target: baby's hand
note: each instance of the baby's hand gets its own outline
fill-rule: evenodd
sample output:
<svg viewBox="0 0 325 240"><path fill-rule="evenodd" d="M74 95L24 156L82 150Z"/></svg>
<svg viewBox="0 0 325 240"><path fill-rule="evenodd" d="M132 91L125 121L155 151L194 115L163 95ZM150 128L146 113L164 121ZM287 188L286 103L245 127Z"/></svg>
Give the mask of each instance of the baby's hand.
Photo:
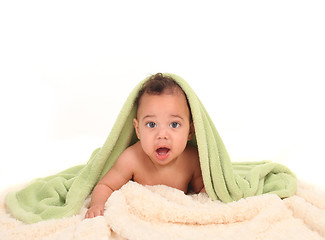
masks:
<svg viewBox="0 0 325 240"><path fill-rule="evenodd" d="M90 207L86 213L85 218L91 218L99 216L103 216L104 214L104 205L96 205L91 207Z"/></svg>

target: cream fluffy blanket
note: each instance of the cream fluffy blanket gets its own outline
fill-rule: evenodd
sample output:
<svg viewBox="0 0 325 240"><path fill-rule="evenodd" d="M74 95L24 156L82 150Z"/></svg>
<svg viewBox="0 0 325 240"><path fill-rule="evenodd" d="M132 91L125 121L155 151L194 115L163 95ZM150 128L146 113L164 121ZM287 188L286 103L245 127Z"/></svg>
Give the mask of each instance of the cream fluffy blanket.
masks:
<svg viewBox="0 0 325 240"><path fill-rule="evenodd" d="M230 203L223 203L219 201L212 201L204 194L186 195L179 190L164 186L143 186L133 182L129 182L118 191L114 192L106 204L105 216L84 220L83 216L89 203L89 197L85 202L80 214L69 218L44 221L33 224L25 224L11 217L6 211L3 196L0 205L0 240L15 239L40 239L44 240L63 239L69 240L98 239L137 239L141 240L150 239L184 239L188 240L193 239L272 239L325 239L325 193L317 190L313 187L299 182L298 190L295 196L282 200L277 195L271 194L251 197Z"/></svg>

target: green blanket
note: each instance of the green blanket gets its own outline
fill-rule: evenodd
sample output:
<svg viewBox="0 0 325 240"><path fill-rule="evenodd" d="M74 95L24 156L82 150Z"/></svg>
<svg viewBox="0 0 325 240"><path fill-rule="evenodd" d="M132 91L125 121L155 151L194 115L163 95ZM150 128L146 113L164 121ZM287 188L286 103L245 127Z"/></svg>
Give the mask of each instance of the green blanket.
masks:
<svg viewBox="0 0 325 240"><path fill-rule="evenodd" d="M134 101L142 85L148 77L136 86L127 99L106 141L102 147L94 151L86 165L75 166L55 175L44 178L37 179L21 190L9 193L6 197L6 204L12 215L23 222L30 223L56 218L68 217L78 213L84 201L99 180L112 166L120 154L129 146L137 141L132 121L136 114L136 109ZM270 162L253 162L231 163L227 151L215 127L203 105L189 85L179 76L172 74L165 74L174 78L187 95L193 117L195 129L195 137L190 141L198 147L203 178L206 191L211 199L226 202L236 201L242 198L268 193L276 193L280 198L288 197L294 194L296 190L296 179L289 169L279 164Z"/></svg>

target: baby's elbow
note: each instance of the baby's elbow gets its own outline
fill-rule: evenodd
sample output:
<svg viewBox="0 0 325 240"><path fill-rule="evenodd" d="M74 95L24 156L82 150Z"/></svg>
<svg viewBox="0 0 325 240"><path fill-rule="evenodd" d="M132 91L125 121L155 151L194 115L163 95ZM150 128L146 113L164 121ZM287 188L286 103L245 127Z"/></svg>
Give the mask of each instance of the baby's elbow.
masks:
<svg viewBox="0 0 325 240"><path fill-rule="evenodd" d="M203 187L200 191L199 193L206 193L205 187L203 185Z"/></svg>
<svg viewBox="0 0 325 240"><path fill-rule="evenodd" d="M197 194L203 192L205 192L205 188L203 182L199 181L195 181L197 182L194 182L191 184L192 190L193 191Z"/></svg>

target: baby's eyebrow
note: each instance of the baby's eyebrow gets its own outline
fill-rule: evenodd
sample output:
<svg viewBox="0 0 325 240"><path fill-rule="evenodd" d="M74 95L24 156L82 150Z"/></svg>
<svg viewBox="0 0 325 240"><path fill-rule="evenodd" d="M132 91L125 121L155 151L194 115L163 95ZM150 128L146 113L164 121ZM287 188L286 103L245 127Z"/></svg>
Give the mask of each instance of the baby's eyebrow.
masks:
<svg viewBox="0 0 325 240"><path fill-rule="evenodd" d="M177 118L179 118L183 120L183 119L184 118L179 115L175 115L173 114L169 116Z"/></svg>
<svg viewBox="0 0 325 240"><path fill-rule="evenodd" d="M147 118L151 118L156 116L154 115L146 115L141 119L143 120Z"/></svg>

